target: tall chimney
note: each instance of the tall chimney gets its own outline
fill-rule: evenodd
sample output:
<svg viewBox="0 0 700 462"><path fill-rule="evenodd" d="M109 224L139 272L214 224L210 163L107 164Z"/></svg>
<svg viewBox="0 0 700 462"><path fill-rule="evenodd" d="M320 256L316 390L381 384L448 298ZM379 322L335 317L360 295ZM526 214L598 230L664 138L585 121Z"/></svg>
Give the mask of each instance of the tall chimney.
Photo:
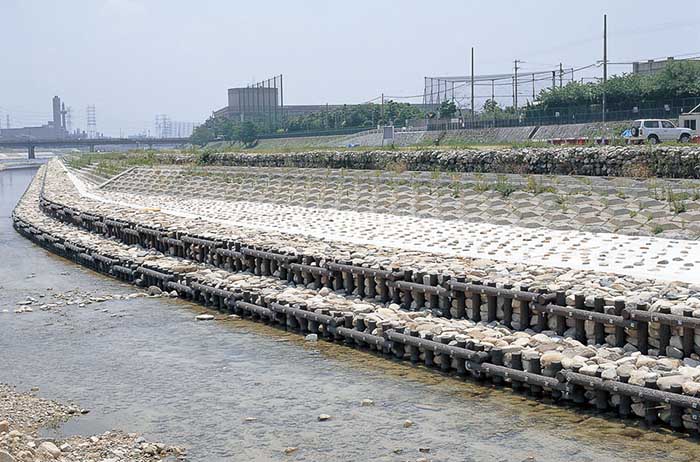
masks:
<svg viewBox="0 0 700 462"><path fill-rule="evenodd" d="M59 96L54 96L52 101L53 103L53 125L54 131L58 136L61 131L61 102Z"/></svg>

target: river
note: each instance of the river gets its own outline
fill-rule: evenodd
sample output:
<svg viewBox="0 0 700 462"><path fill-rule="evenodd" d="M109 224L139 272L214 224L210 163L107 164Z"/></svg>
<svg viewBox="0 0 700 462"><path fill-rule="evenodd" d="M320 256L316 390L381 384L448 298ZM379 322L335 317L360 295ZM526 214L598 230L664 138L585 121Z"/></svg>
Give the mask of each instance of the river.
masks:
<svg viewBox="0 0 700 462"><path fill-rule="evenodd" d="M424 458L435 461L696 461L700 450L696 442L678 438L665 431L650 431L637 427L637 422L624 422L534 401L512 392L464 382L403 363L396 363L335 344L305 342L301 336L243 320L196 322L193 317L205 309L186 302L163 298L135 298L19 314L13 313L16 304L29 296L46 301L68 291L97 295L134 293L136 288L102 276L54 256L19 236L11 227L11 210L34 174L34 169L0 170L0 381L26 389L37 386L40 396L64 402L73 401L92 412L45 433L50 436L99 433L113 428L142 433L150 440L189 447L189 460L210 462L287 460L326 461L400 461ZM287 446L300 448L288 456L282 452ZM326 422L317 421L321 413L333 416ZM371 399L375 405L361 406L362 399ZM405 429L404 420L415 422Z"/></svg>

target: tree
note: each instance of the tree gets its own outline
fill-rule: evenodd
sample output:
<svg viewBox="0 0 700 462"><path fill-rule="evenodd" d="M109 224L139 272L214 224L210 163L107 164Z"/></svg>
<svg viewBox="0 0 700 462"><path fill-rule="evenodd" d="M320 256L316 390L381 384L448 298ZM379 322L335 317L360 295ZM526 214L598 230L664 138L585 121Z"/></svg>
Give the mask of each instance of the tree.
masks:
<svg viewBox="0 0 700 462"><path fill-rule="evenodd" d="M499 104L496 100L492 99L487 99L484 103L483 108L483 112L491 114L502 111Z"/></svg>
<svg viewBox="0 0 700 462"><path fill-rule="evenodd" d="M196 145L203 146L215 139L213 131L205 125L201 125L195 128L190 138L191 142Z"/></svg>
<svg viewBox="0 0 700 462"><path fill-rule="evenodd" d="M438 110L439 118L443 119L447 118L451 118L457 113L457 108L454 101L448 101L446 100L441 103Z"/></svg>
<svg viewBox="0 0 700 462"><path fill-rule="evenodd" d="M536 99L537 104L531 109L535 111L551 110L558 108L573 108L579 106L601 105L602 101L603 90L605 91L606 101L609 107L616 105L631 106L635 104L645 102L663 104L669 100L680 98L697 97L700 93L700 61L676 61L667 63L661 72L649 75L641 74L626 74L610 77L605 84L601 82L591 82L585 83L571 82L561 88L557 87L542 90Z"/></svg>
<svg viewBox="0 0 700 462"><path fill-rule="evenodd" d="M345 106L328 110L323 110L305 115L288 118L287 131L301 131L348 128L373 127L381 123L389 123L402 124L409 119L420 118L424 116L423 112L417 107L408 103L402 103L389 100L384 102L384 117L381 116L381 105L372 103L356 105Z"/></svg>
<svg viewBox="0 0 700 462"><path fill-rule="evenodd" d="M253 123L249 121L244 121L240 126L238 133L238 140L242 142L246 147L250 147L257 139L258 135L258 131L257 127Z"/></svg>

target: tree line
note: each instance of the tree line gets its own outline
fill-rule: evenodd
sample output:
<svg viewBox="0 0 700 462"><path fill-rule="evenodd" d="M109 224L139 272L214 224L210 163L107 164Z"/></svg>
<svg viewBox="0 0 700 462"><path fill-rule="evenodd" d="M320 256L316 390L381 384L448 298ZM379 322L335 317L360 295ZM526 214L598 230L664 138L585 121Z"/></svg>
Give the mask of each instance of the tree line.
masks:
<svg viewBox="0 0 700 462"><path fill-rule="evenodd" d="M676 61L667 64L662 71L655 74L624 74L610 77L605 84L601 81L582 83L572 81L561 87L552 87L541 90L533 102L517 111L511 106L501 106L497 101L488 99L474 117L478 119L509 119L547 114L562 108L583 108L601 104L605 92L607 107L628 106L642 103L665 104L671 100L690 97L700 97L700 61ZM288 117L277 133L332 130L348 128L371 128L380 125L392 124L402 127L409 119L426 118L450 119L457 116L468 117L453 101L444 101L434 110L427 110L420 106L388 100L384 104L370 103L330 108L309 114ZM213 116L193 131L192 142L201 145L217 140L239 142L246 146L252 145L260 133L267 131L264 123L251 121L241 122Z"/></svg>
<svg viewBox="0 0 700 462"><path fill-rule="evenodd" d="M653 74L624 74L608 78L607 83L599 82L580 83L573 81L562 87L549 88L542 90L535 100L536 106L540 109L561 108L574 106L597 105L601 104L604 92L607 105L630 105L641 103L657 102L661 104L676 99L700 96L700 61L676 61L667 64L660 72Z"/></svg>

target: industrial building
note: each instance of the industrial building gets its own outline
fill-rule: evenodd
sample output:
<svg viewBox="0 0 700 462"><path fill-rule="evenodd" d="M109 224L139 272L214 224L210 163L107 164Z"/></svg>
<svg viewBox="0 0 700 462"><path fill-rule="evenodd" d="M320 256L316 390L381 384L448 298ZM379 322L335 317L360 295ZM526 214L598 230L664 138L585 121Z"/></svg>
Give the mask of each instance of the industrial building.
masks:
<svg viewBox="0 0 700 462"><path fill-rule="evenodd" d="M285 105L282 80L282 75L245 87L229 88L227 93L228 99L228 105L214 112L213 115L217 117L225 117L233 120L269 123L272 126L279 126L285 118L309 114L327 110L331 110L344 107L341 105Z"/></svg>
<svg viewBox="0 0 700 462"><path fill-rule="evenodd" d="M0 139L5 140L34 140L63 139L69 136L66 126L66 116L67 112L64 104L58 96L54 96L52 100L52 120L41 126L12 128L5 128L0 130Z"/></svg>
<svg viewBox="0 0 700 462"><path fill-rule="evenodd" d="M656 60L650 59L646 61L640 62L636 62L632 63L632 72L635 74L639 74L648 75L655 74L662 71L666 66L674 62L683 61L690 61L687 59L674 59L674 57L669 57L662 60Z"/></svg>

